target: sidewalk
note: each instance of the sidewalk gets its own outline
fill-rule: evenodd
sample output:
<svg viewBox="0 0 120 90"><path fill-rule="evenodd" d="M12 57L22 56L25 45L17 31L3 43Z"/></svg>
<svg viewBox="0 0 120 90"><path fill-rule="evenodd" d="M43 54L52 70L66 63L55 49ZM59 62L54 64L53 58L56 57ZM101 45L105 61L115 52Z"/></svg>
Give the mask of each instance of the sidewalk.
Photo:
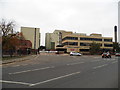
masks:
<svg viewBox="0 0 120 90"><path fill-rule="evenodd" d="M2 63L0 63L1 64L6 64L15 62L19 62L27 60L29 60L33 59L36 55L28 55L30 56L26 56L22 58L19 58L7 60L3 60Z"/></svg>

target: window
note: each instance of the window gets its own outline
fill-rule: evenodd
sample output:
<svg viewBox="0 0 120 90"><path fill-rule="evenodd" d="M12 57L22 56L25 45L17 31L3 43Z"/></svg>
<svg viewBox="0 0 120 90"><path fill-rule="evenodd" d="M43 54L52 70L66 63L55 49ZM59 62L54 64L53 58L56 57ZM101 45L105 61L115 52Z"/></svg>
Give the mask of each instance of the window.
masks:
<svg viewBox="0 0 120 90"><path fill-rule="evenodd" d="M63 45L69 45L78 46L78 42L67 42L63 43Z"/></svg>
<svg viewBox="0 0 120 90"><path fill-rule="evenodd" d="M108 42L112 42L112 39L104 39L104 41Z"/></svg>
<svg viewBox="0 0 120 90"><path fill-rule="evenodd" d="M61 40L78 40L78 37L66 37Z"/></svg>
<svg viewBox="0 0 120 90"><path fill-rule="evenodd" d="M84 40L91 41L102 41L102 39L96 38L88 38L80 37L80 40Z"/></svg>
<svg viewBox="0 0 120 90"><path fill-rule="evenodd" d="M91 43L80 43L80 46L91 46ZM99 42L100 46L102 46L101 42L100 44Z"/></svg>
<svg viewBox="0 0 120 90"><path fill-rule="evenodd" d="M89 49L80 49L81 52L89 52Z"/></svg>
<svg viewBox="0 0 120 90"><path fill-rule="evenodd" d="M104 44L105 47L112 47L114 45L110 44Z"/></svg>
<svg viewBox="0 0 120 90"><path fill-rule="evenodd" d="M80 46L90 46L90 43L80 43Z"/></svg>

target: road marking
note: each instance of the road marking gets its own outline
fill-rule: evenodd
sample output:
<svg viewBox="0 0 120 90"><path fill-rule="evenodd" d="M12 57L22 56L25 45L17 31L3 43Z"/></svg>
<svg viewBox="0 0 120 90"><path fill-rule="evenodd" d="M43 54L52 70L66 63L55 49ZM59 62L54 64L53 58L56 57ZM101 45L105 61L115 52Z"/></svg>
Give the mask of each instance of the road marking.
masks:
<svg viewBox="0 0 120 90"><path fill-rule="evenodd" d="M72 65L81 64L85 62L78 62L76 63L71 63L66 65Z"/></svg>
<svg viewBox="0 0 120 90"><path fill-rule="evenodd" d="M95 61L91 61L91 62L102 61L100 60L93 60Z"/></svg>
<svg viewBox="0 0 120 90"><path fill-rule="evenodd" d="M9 83L14 84L18 84L30 86L33 84L29 83L22 82L10 81L0 80L0 83Z"/></svg>
<svg viewBox="0 0 120 90"><path fill-rule="evenodd" d="M99 57L93 57L96 58L101 58Z"/></svg>
<svg viewBox="0 0 120 90"><path fill-rule="evenodd" d="M38 85L52 81L63 78L74 75L79 74L81 72L76 72L74 73L69 74L62 76L58 77L47 80L40 82L30 85L30 86L34 86Z"/></svg>
<svg viewBox="0 0 120 90"><path fill-rule="evenodd" d="M112 64L115 63L119 62L118 61L114 61L113 63L112 61Z"/></svg>
<svg viewBox="0 0 120 90"><path fill-rule="evenodd" d="M17 67L21 65L15 65L11 67Z"/></svg>
<svg viewBox="0 0 120 90"><path fill-rule="evenodd" d="M37 69L29 70L17 72L11 73L7 73L11 75L12 74L18 74L28 72L34 71L43 70L51 68L54 68L54 66L49 67L39 68Z"/></svg>
<svg viewBox="0 0 120 90"><path fill-rule="evenodd" d="M40 56L39 55L34 58L35 59L36 59Z"/></svg>
<svg viewBox="0 0 120 90"><path fill-rule="evenodd" d="M100 66L94 67L92 68L95 69L103 67L108 65L109 64L105 64Z"/></svg>

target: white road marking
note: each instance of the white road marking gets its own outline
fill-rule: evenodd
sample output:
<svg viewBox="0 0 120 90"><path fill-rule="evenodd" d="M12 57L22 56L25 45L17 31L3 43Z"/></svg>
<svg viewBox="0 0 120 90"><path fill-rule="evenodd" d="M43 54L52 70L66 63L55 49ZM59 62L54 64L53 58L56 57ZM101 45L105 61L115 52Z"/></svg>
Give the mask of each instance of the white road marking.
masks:
<svg viewBox="0 0 120 90"><path fill-rule="evenodd" d="M93 60L95 61L91 61L91 62L102 61L100 60Z"/></svg>
<svg viewBox="0 0 120 90"><path fill-rule="evenodd" d="M112 64L115 63L119 62L118 61L114 61L113 63L112 61Z"/></svg>
<svg viewBox="0 0 120 90"><path fill-rule="evenodd" d="M50 66L52 67L47 67L41 68L30 70L23 71L11 73L9 73L10 75L13 74L18 74L28 72L34 71L43 70L51 68L54 68L54 66Z"/></svg>
<svg viewBox="0 0 120 90"><path fill-rule="evenodd" d="M30 86L33 84L29 83L22 82L10 81L0 80L0 83L9 83L14 84L18 84Z"/></svg>
<svg viewBox="0 0 120 90"><path fill-rule="evenodd" d="M59 79L63 78L74 75L79 74L81 72L76 72L74 73L69 74L62 76L58 77L47 80L40 82L30 85L31 86L39 85L45 83Z"/></svg>
<svg viewBox="0 0 120 90"><path fill-rule="evenodd" d="M105 64L100 66L94 67L92 68L95 69L103 67L108 65L109 64Z"/></svg>
<svg viewBox="0 0 120 90"><path fill-rule="evenodd" d="M17 67L21 65L15 65L11 67Z"/></svg>
<svg viewBox="0 0 120 90"><path fill-rule="evenodd" d="M101 58L99 57L93 57L96 58Z"/></svg>
<svg viewBox="0 0 120 90"><path fill-rule="evenodd" d="M85 62L78 62L76 63L71 63L66 65L72 65L81 64Z"/></svg>
<svg viewBox="0 0 120 90"><path fill-rule="evenodd" d="M34 58L35 59L36 59L40 56L39 55Z"/></svg>

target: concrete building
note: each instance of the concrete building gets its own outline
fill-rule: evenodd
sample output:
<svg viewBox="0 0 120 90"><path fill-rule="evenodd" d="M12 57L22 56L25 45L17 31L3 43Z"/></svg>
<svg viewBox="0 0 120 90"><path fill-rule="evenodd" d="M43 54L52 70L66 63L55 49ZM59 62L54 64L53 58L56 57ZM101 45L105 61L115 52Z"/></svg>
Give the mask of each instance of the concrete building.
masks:
<svg viewBox="0 0 120 90"><path fill-rule="evenodd" d="M62 45L62 37L69 34L72 34L72 32L70 31L58 30L56 30L52 33L46 33L45 42L46 49L52 49L52 50L56 49L57 44L58 45Z"/></svg>
<svg viewBox="0 0 120 90"><path fill-rule="evenodd" d="M63 47L59 47L56 49L60 49L60 48L64 50L66 50L66 52L78 52L85 53L89 53L90 45L91 43L95 42L100 44L102 46L99 48L106 50L112 50L113 49L112 44L113 44L112 39L112 37L102 37L102 35L100 34L91 34L88 36L84 34L78 34L74 33L70 35L65 35L62 39L62 41Z"/></svg>
<svg viewBox="0 0 120 90"><path fill-rule="evenodd" d="M32 44L32 49L38 49L40 45L40 28L24 27L21 27L21 31L23 35L26 40L30 40Z"/></svg>

